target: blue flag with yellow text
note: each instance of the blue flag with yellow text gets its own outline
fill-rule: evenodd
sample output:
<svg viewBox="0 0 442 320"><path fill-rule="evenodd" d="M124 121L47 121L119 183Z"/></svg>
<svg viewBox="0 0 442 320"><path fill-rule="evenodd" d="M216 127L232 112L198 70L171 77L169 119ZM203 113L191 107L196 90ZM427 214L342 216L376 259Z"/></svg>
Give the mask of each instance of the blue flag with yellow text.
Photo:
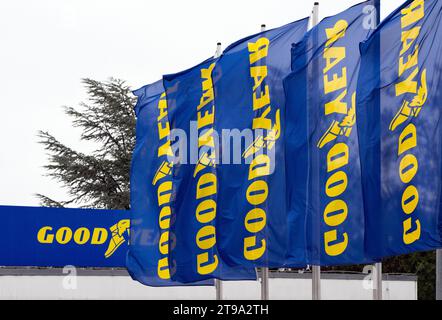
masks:
<svg viewBox="0 0 442 320"><path fill-rule="evenodd" d="M180 241L170 229L173 224L172 213L173 208L172 181L171 173L173 165L168 159L171 154L170 137L170 127L168 117L168 107L162 80L133 91L138 98L135 110L137 116L136 135L136 144L133 154L131 174L131 213L130 244L127 259L127 268L133 279L150 286L172 286L183 285L170 279L177 270L177 265L174 260L169 260L169 253L174 250L176 243ZM213 281L198 282L194 285L213 285Z"/></svg>
<svg viewBox="0 0 442 320"><path fill-rule="evenodd" d="M240 40L226 48L216 64L213 74L216 114L215 128L221 139L221 153L217 169L219 186L217 214L218 244L222 256L230 265L243 265L251 267L281 267L285 265L285 257L289 240L285 200L284 120L285 112L285 97L283 87L283 80L290 72L290 49L292 43L300 41L307 31L308 19L303 19L278 28L262 32Z"/></svg>
<svg viewBox="0 0 442 320"><path fill-rule="evenodd" d="M209 59L188 70L176 74L163 76L163 80L169 107L169 118L173 131L170 136L173 140L174 165L172 170L174 202L173 218L174 222L171 229L178 239L175 249L170 251L169 258L177 263L177 272L171 277L175 280L185 283L207 279L216 278L224 280L256 280L256 273L254 269L247 269L241 266L231 267L225 263L218 251L219 230L216 222L220 204L218 199L219 181L217 174L218 139L213 127L216 121L212 77L212 72L217 60Z"/></svg>
<svg viewBox="0 0 442 320"><path fill-rule="evenodd" d="M357 111L367 228L366 242L368 251L374 256L383 257L438 248L442 247L441 230L442 154L442 37L442 1L432 0L415 0L406 2L386 19L369 39L361 45L362 60L358 88ZM379 64L376 69L372 66L377 59Z"/></svg>
<svg viewBox="0 0 442 320"><path fill-rule="evenodd" d="M376 24L376 11L372 1L366 1L352 7L337 15L325 18L316 26L308 32L302 42L294 45L292 49L292 65L293 71L284 82L287 96L286 115L286 157L288 210L289 222L288 227L291 238L287 263L296 265L304 262L314 265L339 265L365 263L371 260L366 256L364 245L365 223L359 155L358 137L355 111L357 78L360 64L359 43L366 39Z"/></svg>

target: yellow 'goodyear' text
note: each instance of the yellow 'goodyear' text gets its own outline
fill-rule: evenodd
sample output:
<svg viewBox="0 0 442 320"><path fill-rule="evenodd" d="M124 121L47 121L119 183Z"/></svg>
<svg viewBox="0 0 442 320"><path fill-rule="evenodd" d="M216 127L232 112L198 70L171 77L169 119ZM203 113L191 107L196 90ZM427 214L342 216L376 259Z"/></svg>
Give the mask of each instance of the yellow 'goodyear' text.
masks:
<svg viewBox="0 0 442 320"><path fill-rule="evenodd" d="M196 237L196 245L204 252L197 254L197 270L198 274L205 275L213 273L216 269L219 263L218 256L213 252L216 244L216 230L213 224L216 217L217 208L217 204L215 200L217 192L217 177L214 172L216 155L215 147L214 135L215 106L214 103L214 93L212 79L212 72L215 66L214 62L206 69L201 69L202 87L203 94L197 107L197 127L200 133L198 140L198 148L200 156L198 162L195 167L194 178L197 179L196 198L199 203L196 209L195 214L196 219L201 225Z"/></svg>
<svg viewBox="0 0 442 320"><path fill-rule="evenodd" d="M170 127L168 119L168 107L165 92L161 96L158 104L159 114L157 121L159 144L156 157L165 159L159 167L153 179L152 184L156 186L158 207L160 208L159 219L160 236L158 246L159 251L162 257L157 261L157 274L159 278L165 280L170 279L175 271L175 266L170 267L168 258L169 250L173 250L176 241L175 236L170 230L173 219L171 219L172 213L171 204L172 188L171 173L173 164L167 160L167 156L173 156L170 141ZM169 177L168 180L164 178Z"/></svg>
<svg viewBox="0 0 442 320"><path fill-rule="evenodd" d="M413 185L413 181L418 171L418 158L412 153L418 145L417 132L416 126L409 120L418 116L427 99L426 69L420 72L418 64L419 58L419 45L416 40L420 34L421 26L419 23L425 16L425 0L415 0L406 8L401 11L401 25L402 31L401 36L402 44L398 66L398 76L404 80L396 84L395 89L397 97L407 94L414 94L413 100L409 101L405 98L402 105L391 122L389 129L393 132L400 126L406 122L409 123L402 130L399 136L398 147L398 158L401 158L398 170L399 177L405 188L402 195L401 204L402 210L405 216L402 223L403 231L403 243L409 245L420 239L421 233L421 225L419 220L416 216L416 210L419 203L419 192L416 186ZM418 83L420 78L420 86Z"/></svg>
<svg viewBox="0 0 442 320"><path fill-rule="evenodd" d="M266 251L266 239L262 238L258 240L258 233L266 228L267 214L264 206L268 196L268 184L265 177L270 175L271 169L271 157L264 153L256 154L261 150L271 150L275 145L280 133L280 127L279 108L275 114L275 120L271 119L271 114L272 108L269 87L266 83L266 79L268 72L267 66L264 61L267 56L270 43L269 39L262 37L253 43L248 43L250 70L250 75L253 80L253 111L256 113L252 123L252 130L264 130L267 134L256 137L253 143L244 153L243 158L254 157L249 166L248 180L249 184L246 193L247 202L253 207L246 215L244 221L245 228L249 234L244 240L243 254L246 259L252 261L256 260L262 257Z"/></svg>
<svg viewBox="0 0 442 320"><path fill-rule="evenodd" d="M347 68L345 64L347 51L345 46L337 46L336 43L339 39L343 39L346 35L348 24L346 20L339 20L332 28L326 29L327 42L324 49L323 56L325 63L323 74L324 93L326 97L331 94L336 97L325 104L324 109L325 115L344 115L343 119L339 122L334 120L331 125L322 137L318 143L318 148L322 148L340 136L349 137L355 122L355 93L349 95L348 91ZM339 231L338 227L343 225L348 215L348 207L346 202L342 199L342 195L346 192L348 183L348 177L344 169L349 163L350 150L347 142L340 142L335 144L328 150L327 157L327 179L324 187L325 193L329 200L328 204L324 207L323 218L327 228L323 235L325 253L330 256L338 256L345 252L349 240L348 233L344 231ZM348 100L351 95L351 106L348 106Z"/></svg>

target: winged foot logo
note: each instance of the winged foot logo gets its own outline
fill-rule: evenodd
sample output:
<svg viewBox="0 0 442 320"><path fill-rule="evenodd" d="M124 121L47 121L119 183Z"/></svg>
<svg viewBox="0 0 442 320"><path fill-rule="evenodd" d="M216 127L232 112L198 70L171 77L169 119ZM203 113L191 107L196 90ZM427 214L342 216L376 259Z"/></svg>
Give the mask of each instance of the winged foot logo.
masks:
<svg viewBox="0 0 442 320"><path fill-rule="evenodd" d="M71 227L65 226L59 228L55 228L51 226L45 226L39 229L37 235L37 239L40 244L49 245L66 245L70 243L73 243L79 246L85 245L100 246L107 244L107 250L103 253L106 259L111 257L122 245L128 241L130 229L130 219L122 219L108 229L100 227L91 228L81 227L73 230Z"/></svg>

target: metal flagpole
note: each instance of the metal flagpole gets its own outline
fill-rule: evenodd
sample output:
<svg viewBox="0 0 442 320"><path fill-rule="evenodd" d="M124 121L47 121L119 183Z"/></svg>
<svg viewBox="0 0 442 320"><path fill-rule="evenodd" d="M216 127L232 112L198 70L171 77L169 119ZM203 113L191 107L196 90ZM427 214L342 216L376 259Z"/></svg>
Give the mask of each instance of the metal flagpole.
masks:
<svg viewBox="0 0 442 320"><path fill-rule="evenodd" d="M216 300L223 300L223 285L221 280L217 279L215 279L215 284L216 296Z"/></svg>
<svg viewBox="0 0 442 320"><path fill-rule="evenodd" d="M217 279L215 279L216 301L217 300L223 300L223 284L221 280ZM222 51L221 43L219 42L218 41L216 51L214 56L215 58L219 58L221 55Z"/></svg>
<svg viewBox="0 0 442 320"><path fill-rule="evenodd" d="M373 300L382 300L382 263L376 263L375 262L374 267L372 274L373 279L372 280L374 285L373 286Z"/></svg>
<svg viewBox="0 0 442 320"><path fill-rule="evenodd" d="M315 2L313 7L312 14L312 27L316 26L319 22L319 2Z"/></svg>
<svg viewBox="0 0 442 320"><path fill-rule="evenodd" d="M266 26L267 25L263 24L261 26L261 32L265 31L266 30Z"/></svg>
<svg viewBox="0 0 442 320"><path fill-rule="evenodd" d="M261 269L261 300L268 300L269 298L269 268L265 267L264 267L262 268ZM266 26L265 24L261 24L261 32L267 31L266 30Z"/></svg>
<svg viewBox="0 0 442 320"><path fill-rule="evenodd" d="M216 54L215 52L215 58L216 58L220 57L222 52L221 51L221 44L219 41L217 44Z"/></svg>
<svg viewBox="0 0 442 320"><path fill-rule="evenodd" d="M312 266L312 300L321 300L321 270L320 266Z"/></svg>
<svg viewBox="0 0 442 320"><path fill-rule="evenodd" d="M269 300L269 268L261 268L261 300Z"/></svg>
<svg viewBox="0 0 442 320"><path fill-rule="evenodd" d="M439 250L436 250L436 300L442 300L442 251L441 249L437 249Z"/></svg>
<svg viewBox="0 0 442 320"><path fill-rule="evenodd" d="M382 300L382 290L383 292L382 283L382 263L380 262L374 264L373 274L372 275L373 279L372 280L374 285L373 288L373 300ZM374 0L374 5L376 12L376 28L380 23L380 13L381 15L380 9L381 11L380 4L380 0ZM377 61L380 68L380 57ZM380 52L378 52L378 55L380 55ZM377 101L378 104L381 101Z"/></svg>
<svg viewBox="0 0 442 320"><path fill-rule="evenodd" d="M316 265L312 266L312 300L321 300L321 270L320 266L314 266ZM315 2L313 7L312 14L312 27L316 26L319 22L319 2Z"/></svg>

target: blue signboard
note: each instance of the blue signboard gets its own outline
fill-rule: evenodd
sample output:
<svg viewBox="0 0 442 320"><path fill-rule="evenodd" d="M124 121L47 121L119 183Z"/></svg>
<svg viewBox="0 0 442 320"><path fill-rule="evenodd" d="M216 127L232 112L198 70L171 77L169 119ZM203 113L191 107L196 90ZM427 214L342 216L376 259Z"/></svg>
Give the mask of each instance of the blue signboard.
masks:
<svg viewBox="0 0 442 320"><path fill-rule="evenodd" d="M0 266L43 266L62 267L68 265L73 265L79 267L125 267L125 262L128 245L130 221L129 216L129 211L102 210L92 209L78 209L31 207L0 206L0 220L2 224L2 242L0 246Z"/></svg>

